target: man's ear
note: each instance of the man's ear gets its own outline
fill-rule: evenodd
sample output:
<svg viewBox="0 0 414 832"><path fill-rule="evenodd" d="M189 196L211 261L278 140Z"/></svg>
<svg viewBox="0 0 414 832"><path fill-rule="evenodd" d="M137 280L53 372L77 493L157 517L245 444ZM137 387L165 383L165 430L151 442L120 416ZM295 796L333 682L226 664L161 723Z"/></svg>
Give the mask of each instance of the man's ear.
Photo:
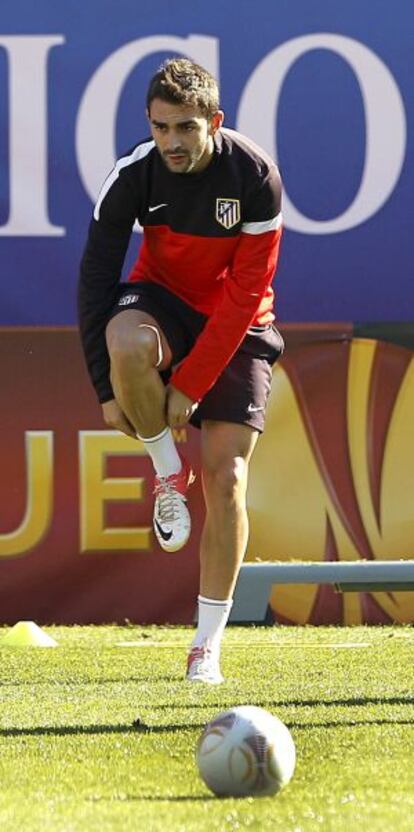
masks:
<svg viewBox="0 0 414 832"><path fill-rule="evenodd" d="M211 121L211 131L213 135L222 126L224 119L224 112L221 110L219 110L212 116Z"/></svg>

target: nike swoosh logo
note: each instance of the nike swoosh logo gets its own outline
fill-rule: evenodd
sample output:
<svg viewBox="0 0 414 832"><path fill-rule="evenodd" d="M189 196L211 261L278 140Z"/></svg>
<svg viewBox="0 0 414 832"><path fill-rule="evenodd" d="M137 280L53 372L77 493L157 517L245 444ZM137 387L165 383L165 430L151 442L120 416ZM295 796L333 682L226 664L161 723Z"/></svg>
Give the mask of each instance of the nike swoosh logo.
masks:
<svg viewBox="0 0 414 832"><path fill-rule="evenodd" d="M172 535L172 531L168 532L165 532L160 525L156 519L155 523L162 539L167 542L171 539Z"/></svg>
<svg viewBox="0 0 414 832"><path fill-rule="evenodd" d="M155 211L163 207L167 207L169 205L166 203L162 203L154 206L149 206L148 210L151 212Z"/></svg>
<svg viewBox="0 0 414 832"><path fill-rule="evenodd" d="M249 404L248 408L248 412L255 412L264 410L264 407L262 406L254 406L253 404Z"/></svg>

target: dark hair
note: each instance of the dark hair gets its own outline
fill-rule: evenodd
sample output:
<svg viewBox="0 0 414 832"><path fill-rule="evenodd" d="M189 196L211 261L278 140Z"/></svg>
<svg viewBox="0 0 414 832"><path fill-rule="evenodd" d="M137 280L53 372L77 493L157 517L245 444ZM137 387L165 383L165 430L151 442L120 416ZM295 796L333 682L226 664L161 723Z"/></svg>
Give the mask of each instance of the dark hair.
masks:
<svg viewBox="0 0 414 832"><path fill-rule="evenodd" d="M151 80L148 88L146 105L149 112L151 102L156 98L175 104L188 105L196 105L207 118L211 118L217 111L219 107L219 92L217 82L209 72L199 65L185 58L173 58L164 62Z"/></svg>

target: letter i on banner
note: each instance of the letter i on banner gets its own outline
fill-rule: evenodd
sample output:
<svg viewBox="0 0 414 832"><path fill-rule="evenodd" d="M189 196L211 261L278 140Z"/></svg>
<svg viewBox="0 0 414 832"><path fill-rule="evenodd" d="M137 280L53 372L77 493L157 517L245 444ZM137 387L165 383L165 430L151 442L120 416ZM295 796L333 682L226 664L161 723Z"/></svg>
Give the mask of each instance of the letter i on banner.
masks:
<svg viewBox="0 0 414 832"><path fill-rule="evenodd" d="M61 236L65 234L65 229L51 223L48 216L47 90L47 63L49 52L53 47L64 43L64 38L60 35L38 36L0 36L0 45L7 51L9 72L10 174L9 218L7 223L0 227L0 236Z"/></svg>

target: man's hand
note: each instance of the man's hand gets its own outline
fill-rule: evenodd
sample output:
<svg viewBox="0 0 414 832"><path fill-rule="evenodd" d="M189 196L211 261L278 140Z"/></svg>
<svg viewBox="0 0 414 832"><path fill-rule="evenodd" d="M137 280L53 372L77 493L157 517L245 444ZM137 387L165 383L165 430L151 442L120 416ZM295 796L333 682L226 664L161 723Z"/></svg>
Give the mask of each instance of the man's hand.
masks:
<svg viewBox="0 0 414 832"><path fill-rule="evenodd" d="M170 428L176 428L183 427L189 420L197 407L197 403L195 403L183 393L177 389L173 385L169 385L167 389L167 421Z"/></svg>
<svg viewBox="0 0 414 832"><path fill-rule="evenodd" d="M135 439L137 439L136 433L115 399L112 399L102 404L103 417L105 424L109 427L117 430Z"/></svg>

